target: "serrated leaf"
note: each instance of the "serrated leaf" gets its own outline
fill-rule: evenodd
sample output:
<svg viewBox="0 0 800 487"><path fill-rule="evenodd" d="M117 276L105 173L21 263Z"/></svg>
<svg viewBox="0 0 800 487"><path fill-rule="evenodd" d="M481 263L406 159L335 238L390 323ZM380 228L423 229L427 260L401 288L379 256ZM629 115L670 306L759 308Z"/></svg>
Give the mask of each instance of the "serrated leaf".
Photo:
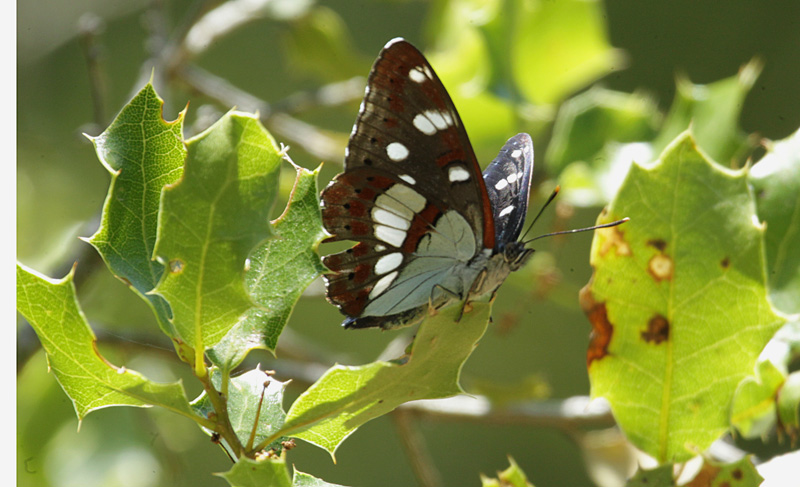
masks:
<svg viewBox="0 0 800 487"><path fill-rule="evenodd" d="M647 470L640 468L626 484L626 487L673 487L675 484L673 476L673 465L669 464Z"/></svg>
<svg viewBox="0 0 800 487"><path fill-rule="evenodd" d="M251 254L249 270L245 273L245 280L253 299L259 306L248 311L243 319L208 353L211 360L222 368L233 369L242 361L250 350L258 348L274 351L279 336L288 320L293 308L307 286L325 270L315 250L325 235L321 222L317 184L318 168L313 172L297 167L297 176L290 200L285 211L274 223L274 231L278 236L265 242Z"/></svg>
<svg viewBox="0 0 800 487"><path fill-rule="evenodd" d="M52 280L18 264L17 269L17 309L33 327L47 355L49 366L61 386L72 401L78 418L82 420L87 414L97 409L112 406L160 406L187 417L195 418L180 382L167 384L152 382L137 372L112 365L99 354L96 345L96 340L77 301L72 280L74 270L61 280Z"/></svg>
<svg viewBox="0 0 800 487"><path fill-rule="evenodd" d="M767 300L762 239L763 231L756 219L754 200L746 184L746 171L730 171L713 163L700 154L690 134L684 133L665 150L659 162L646 168L634 163L619 193L599 222L631 217L625 225L596 232L590 260L595 270L592 280L582 292L581 301L594 329L587 360L593 397L605 397L610 402L616 420L633 444L661 462L681 462L704 450L728 428L728 410L737 384L753 370L756 358L783 320L774 313Z"/></svg>
<svg viewBox="0 0 800 487"><path fill-rule="evenodd" d="M768 153L750 170L750 179L755 189L758 215L767 225L765 240L771 300L777 308L787 313L800 313L800 247L797 243L800 239L800 173L800 129L788 138L771 144Z"/></svg>
<svg viewBox="0 0 800 487"><path fill-rule="evenodd" d="M464 313L459 322L460 305L451 306L428 318L420 325L407 361L403 363L380 361L361 366L348 366L336 365L330 369L292 404L280 435L299 438L324 448L333 454L342 441L364 423L389 412L407 401L448 397L460 393L459 378L461 367L486 329L492 304L471 302L472 310Z"/></svg>
<svg viewBox="0 0 800 487"><path fill-rule="evenodd" d="M776 425L776 399L777 393L785 379L784 373L780 370L769 360L758 362L755 376L745 378L739 385L736 390L731 410L731 425L735 427L744 438L757 438L765 435Z"/></svg>
<svg viewBox="0 0 800 487"><path fill-rule="evenodd" d="M286 383L275 380L258 368L229 379L226 394L227 410L229 421L241 444L245 446L251 446L257 445L281 428L284 422L285 416L282 406ZM192 403L192 408L200 415L207 418L214 410L205 392ZM215 368L212 372L212 382L217 391L223 390L222 384L223 374Z"/></svg>
<svg viewBox="0 0 800 487"><path fill-rule="evenodd" d="M661 152L674 139L690 127L699 147L713 159L727 165L747 147L747 140L738 127L738 122L745 97L752 87L761 72L762 64L755 60L742 67L738 75L705 85L694 84L684 77L678 79L675 98L665 121L661 132L654 142L654 153Z"/></svg>
<svg viewBox="0 0 800 487"><path fill-rule="evenodd" d="M162 187L180 179L186 154L182 135L183 111L174 122L165 122L162 117L163 102L149 82L122 110L114 121L101 135L91 138L101 162L112 175L112 181L104 205L100 229L87 241L96 248L111 271L151 305L163 332L172 338L176 334L169 320L171 316L168 304L161 296L147 293L156 286L164 271L164 265L152 259L156 239L158 213Z"/></svg>
<svg viewBox="0 0 800 487"><path fill-rule="evenodd" d="M274 140L253 115L230 111L207 130L187 142L188 155L183 176L179 182L164 189L155 255L169 267L154 292L166 297L173 311L173 324L180 338L195 349L198 354L217 343L253 305L244 285L245 261L253 247L271 235L269 215L277 190L280 156Z"/></svg>
<svg viewBox="0 0 800 487"><path fill-rule="evenodd" d="M594 87L564 102L559 109L553 128L553 135L547 149L544 160L546 166L553 174L559 174L569 163L582 160L598 170L607 159L594 157L610 142L621 143L649 140L656 135L656 130L660 122L660 114L651 99L638 94L623 93Z"/></svg>
<svg viewBox="0 0 800 487"><path fill-rule="evenodd" d="M295 468L293 479L293 486L296 487L346 487L339 484L333 484L299 471Z"/></svg>
<svg viewBox="0 0 800 487"><path fill-rule="evenodd" d="M525 473L516 463L513 458L509 456L508 458L510 466L502 472L498 472L498 478L489 478L482 475L481 476L482 487L533 487L533 484L529 482Z"/></svg>
<svg viewBox="0 0 800 487"><path fill-rule="evenodd" d="M690 481L685 485L688 487L758 487L764 479L759 474L753 465L750 457L744 457L738 461L726 464L719 463L706 460L705 461L699 473Z"/></svg>
<svg viewBox="0 0 800 487"><path fill-rule="evenodd" d="M228 471L217 475L224 478L233 487L261 487L265 486L276 487L292 487L292 482L290 478L288 468L285 462L285 454L278 459L273 459L255 460L245 457L239 458L232 468Z"/></svg>
<svg viewBox="0 0 800 487"><path fill-rule="evenodd" d="M800 432L800 372L794 371L787 377L778 393L777 402L778 415L781 428L784 432L789 434L794 442Z"/></svg>

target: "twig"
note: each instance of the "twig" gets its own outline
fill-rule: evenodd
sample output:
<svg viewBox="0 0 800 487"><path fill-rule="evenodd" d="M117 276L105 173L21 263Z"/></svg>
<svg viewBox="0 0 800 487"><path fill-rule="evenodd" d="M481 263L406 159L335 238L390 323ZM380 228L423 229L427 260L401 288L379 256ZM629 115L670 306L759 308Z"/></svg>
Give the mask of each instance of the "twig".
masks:
<svg viewBox="0 0 800 487"><path fill-rule="evenodd" d="M539 427L549 427L569 431L581 428L612 427L615 423L607 403L592 400L587 396L575 396L564 399L538 401L529 401L504 408L496 408L485 396L471 396L462 395L444 399L415 401L411 403L404 404L401 408L413 409L421 418L446 421L479 422L485 424L514 424Z"/></svg>
<svg viewBox="0 0 800 487"><path fill-rule="evenodd" d="M424 438L414 421L414 413L407 409L396 409L391 415L400 438L402 442L413 471L418 480L419 485L423 487L437 487L442 485L441 475L433 463Z"/></svg>
<svg viewBox="0 0 800 487"><path fill-rule="evenodd" d="M97 37L101 34L105 27L102 19L94 14L88 13L81 16L79 20L79 29L81 33L80 42L86 62L93 108L93 118L96 125L101 128L106 126L107 122L106 118L105 99L106 92L103 73L100 65L101 53L102 49L98 46Z"/></svg>

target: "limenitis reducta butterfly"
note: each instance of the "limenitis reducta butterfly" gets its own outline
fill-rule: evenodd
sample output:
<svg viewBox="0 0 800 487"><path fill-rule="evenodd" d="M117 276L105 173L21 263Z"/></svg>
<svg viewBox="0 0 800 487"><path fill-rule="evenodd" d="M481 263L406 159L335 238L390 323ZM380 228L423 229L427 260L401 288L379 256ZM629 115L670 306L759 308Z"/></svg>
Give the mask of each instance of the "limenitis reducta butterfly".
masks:
<svg viewBox="0 0 800 487"><path fill-rule="evenodd" d="M343 324L347 328L378 327L388 329L413 324L423 319L430 306L437 308L462 299L469 301L492 295L511 272L520 268L534 251L518 240L526 216L534 155L530 135L522 133L510 138L483 175L454 104L425 57L411 44L398 37L385 45L369 73L365 96L345 153L344 172L338 175L322 193L322 219L333 240L350 240L358 243L348 250L323 258L331 273L325 275L328 299L347 316Z"/></svg>

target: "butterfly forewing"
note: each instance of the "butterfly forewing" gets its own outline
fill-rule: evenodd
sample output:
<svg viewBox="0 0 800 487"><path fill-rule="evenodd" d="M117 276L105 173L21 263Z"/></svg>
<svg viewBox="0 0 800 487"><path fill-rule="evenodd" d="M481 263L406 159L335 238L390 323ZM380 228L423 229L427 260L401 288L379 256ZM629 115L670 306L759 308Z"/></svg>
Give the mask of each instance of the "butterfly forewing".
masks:
<svg viewBox="0 0 800 487"><path fill-rule="evenodd" d="M492 205L495 228L495 250L500 252L506 244L517 240L521 232L527 212L528 198L534 164L533 160L534 156L532 140L528 134L521 133L508 140L497 156L484 172L483 176L490 201Z"/></svg>

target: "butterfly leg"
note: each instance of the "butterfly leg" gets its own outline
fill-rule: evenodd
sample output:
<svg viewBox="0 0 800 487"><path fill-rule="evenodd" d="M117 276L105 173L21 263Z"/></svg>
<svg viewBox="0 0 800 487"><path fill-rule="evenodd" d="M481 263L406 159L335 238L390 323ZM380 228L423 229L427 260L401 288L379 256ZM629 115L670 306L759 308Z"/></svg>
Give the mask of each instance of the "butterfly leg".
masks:
<svg viewBox="0 0 800 487"><path fill-rule="evenodd" d="M434 294L437 290L446 296L453 298L458 301L462 300L463 296L459 293L451 290L439 284L435 284L431 290L431 294L429 298L429 305L431 309L438 309L449 303L452 299L440 299L441 302L438 304L435 302L438 301L434 298Z"/></svg>

